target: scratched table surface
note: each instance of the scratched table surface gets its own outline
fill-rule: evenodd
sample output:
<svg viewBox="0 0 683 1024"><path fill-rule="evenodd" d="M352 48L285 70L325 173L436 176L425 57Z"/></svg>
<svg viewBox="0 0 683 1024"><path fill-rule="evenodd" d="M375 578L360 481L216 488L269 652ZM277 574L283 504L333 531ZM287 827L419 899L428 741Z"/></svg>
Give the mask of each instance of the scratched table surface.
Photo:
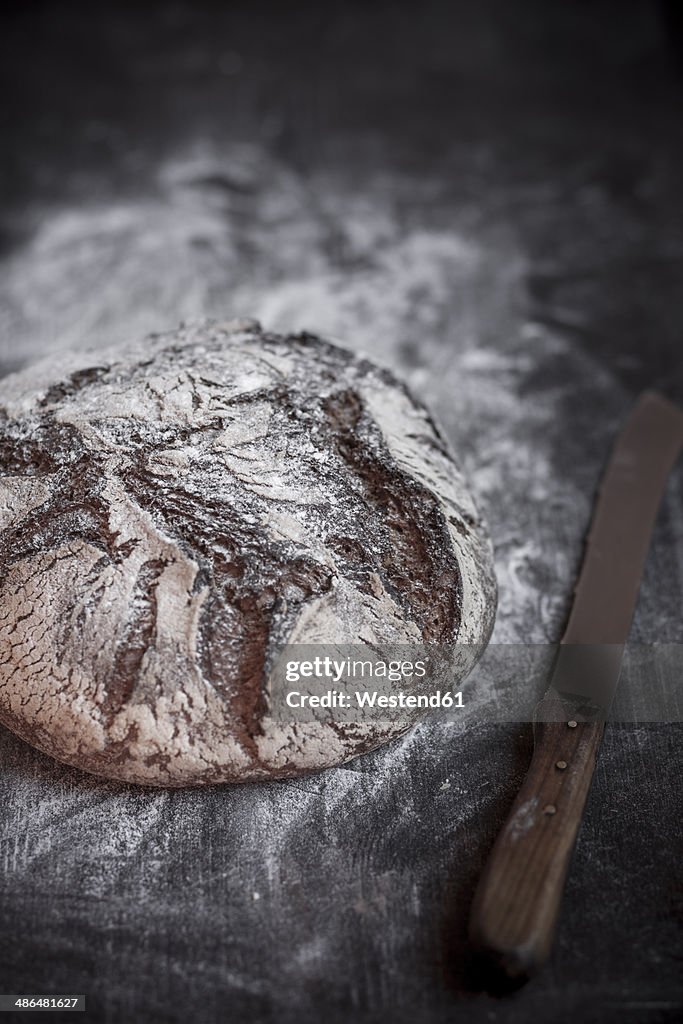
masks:
<svg viewBox="0 0 683 1024"><path fill-rule="evenodd" d="M543 642L560 638L601 466L615 431L641 388L655 386L682 402L683 161L680 26L673 7L642 2L551 5L538 0L473 4L161 4L15 3L5 9L1 55L3 172L0 370L6 374L48 351L120 341L200 316L253 316L272 329L310 329L330 335L396 369L431 404L458 453L492 527L500 589L498 642ZM287 782L176 792L130 788L82 775L33 751L5 730L0 736L0 990L7 993L86 993L91 1021L384 1022L654 1022L679 1020L683 1003L681 912L681 725L614 725L608 728L571 872L554 957L542 976L506 997L477 988L465 946L466 920L475 882L529 761L530 726L481 722L465 708L459 717L427 719L400 741L335 770ZM683 474L678 466L659 518L632 633L639 641L683 641Z"/></svg>

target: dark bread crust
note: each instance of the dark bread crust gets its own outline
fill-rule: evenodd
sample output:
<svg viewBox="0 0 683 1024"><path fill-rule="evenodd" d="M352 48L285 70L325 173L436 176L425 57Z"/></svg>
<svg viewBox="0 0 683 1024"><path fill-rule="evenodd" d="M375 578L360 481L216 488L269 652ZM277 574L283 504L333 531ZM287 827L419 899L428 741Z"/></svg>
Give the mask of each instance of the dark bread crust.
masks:
<svg viewBox="0 0 683 1024"><path fill-rule="evenodd" d="M320 628L333 616L335 633L324 641L453 643L459 637L464 613L480 615L475 635L489 636L495 598L487 541L466 492L457 508L395 458L385 428L371 408L376 392L409 409L419 429L414 446L443 466L451 457L428 415L387 371L311 335L279 337L248 323L222 327L204 323L127 350L76 356L61 374L58 360L43 365L36 377L49 381L31 392L31 371L22 374L4 384L0 394L0 494L15 513L0 519L0 591L4 639L0 655L0 720L36 746L85 770L137 782L176 785L286 775L340 761L392 737L397 729L336 725L326 738L313 727L315 754L311 761L304 725L270 738L266 686L269 663L280 646L300 634L303 612L320 607ZM453 536L470 545L479 572L477 609L463 607L463 572ZM42 588L54 609L35 601ZM31 507L16 507L25 494Z"/></svg>

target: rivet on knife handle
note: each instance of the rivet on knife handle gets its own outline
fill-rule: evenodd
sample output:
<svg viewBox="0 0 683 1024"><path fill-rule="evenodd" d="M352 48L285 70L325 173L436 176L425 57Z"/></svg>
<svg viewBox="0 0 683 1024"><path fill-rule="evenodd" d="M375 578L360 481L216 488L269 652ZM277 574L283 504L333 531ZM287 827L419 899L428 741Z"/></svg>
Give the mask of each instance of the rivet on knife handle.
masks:
<svg viewBox="0 0 683 1024"><path fill-rule="evenodd" d="M543 965L551 950L568 868L593 774L607 716L618 681L622 650L628 635L653 527L669 473L683 445L683 412L661 396L647 391L639 400L619 435L601 484L572 607L549 690L535 711L533 760L509 816L496 841L474 897L470 920L470 939L475 948L509 978L523 980Z"/></svg>

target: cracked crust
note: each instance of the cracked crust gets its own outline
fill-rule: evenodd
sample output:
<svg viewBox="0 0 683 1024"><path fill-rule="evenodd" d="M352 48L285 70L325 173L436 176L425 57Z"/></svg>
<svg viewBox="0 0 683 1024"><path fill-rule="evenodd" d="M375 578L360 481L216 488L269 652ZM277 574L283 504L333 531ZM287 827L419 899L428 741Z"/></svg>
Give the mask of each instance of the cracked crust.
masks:
<svg viewBox="0 0 683 1024"><path fill-rule="evenodd" d="M484 643L489 637L496 605L489 540L460 473L428 414L389 372L311 335L277 336L245 323L192 325L123 349L76 353L47 360L0 382L0 721L41 750L89 772L137 783L174 786L286 776L339 763L396 736L409 722L279 724L270 716L267 696L268 670L283 644Z"/></svg>

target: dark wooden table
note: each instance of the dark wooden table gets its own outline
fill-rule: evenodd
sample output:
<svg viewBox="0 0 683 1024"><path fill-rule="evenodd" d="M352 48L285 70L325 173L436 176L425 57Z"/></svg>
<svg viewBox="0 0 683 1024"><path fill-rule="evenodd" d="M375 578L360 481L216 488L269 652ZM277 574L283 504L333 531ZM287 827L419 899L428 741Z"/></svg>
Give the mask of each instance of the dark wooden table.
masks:
<svg viewBox="0 0 683 1024"><path fill-rule="evenodd" d="M683 307L683 116L673 8L642 2L550 5L539 0L453 4L424 2L363 5L18 3L10 5L2 32L3 154L0 370L5 373L52 348L117 341L194 316L255 315L271 328L308 328L337 336L402 372L442 419L485 508L494 534L500 587L497 641L542 642L559 638L601 465L616 427L643 386L656 386L683 402L681 358ZM473 887L531 753L529 726L488 723L465 711L459 720L428 719L401 742L335 770L288 783L164 793L107 784L52 763L4 731L0 736L1 992L85 992L91 1021L386 1022L653 1022L679 1020L683 1007L681 912L681 727L679 723L608 728L567 891L556 954L545 973L520 992L503 998L475 989L466 956L465 927ZM637 641L683 641L683 475L678 467L658 523L633 632Z"/></svg>

